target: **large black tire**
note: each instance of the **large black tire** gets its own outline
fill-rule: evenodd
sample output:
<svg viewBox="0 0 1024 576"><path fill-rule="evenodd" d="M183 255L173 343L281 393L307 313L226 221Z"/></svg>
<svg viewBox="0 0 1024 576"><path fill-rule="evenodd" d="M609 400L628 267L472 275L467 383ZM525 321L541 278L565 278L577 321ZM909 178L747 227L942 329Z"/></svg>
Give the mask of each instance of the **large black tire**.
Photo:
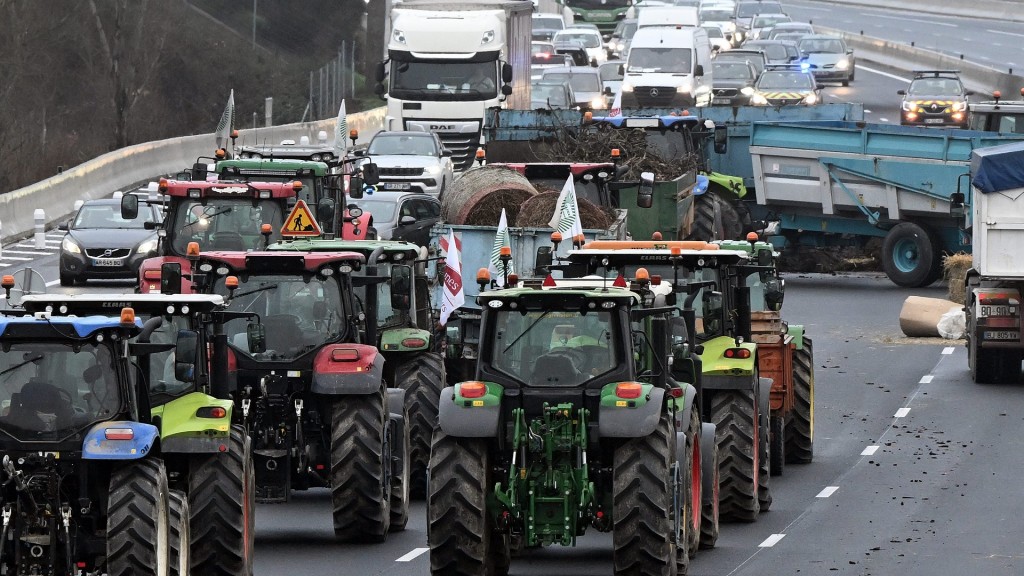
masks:
<svg viewBox="0 0 1024 576"><path fill-rule="evenodd" d="M190 576L190 514L187 495L183 492L178 490L171 490L169 496L169 547L170 551L169 568L169 576Z"/></svg>
<svg viewBox="0 0 1024 576"><path fill-rule="evenodd" d="M675 533L677 523L680 531L685 531L686 522L677 519L678 510L674 510L676 499L673 484L676 434L667 414L663 414L655 430L648 436L626 440L615 449L613 460L613 552L614 574L624 576L669 576L686 573L688 554L678 550L677 541L685 548L687 535Z"/></svg>
<svg viewBox="0 0 1024 576"><path fill-rule="evenodd" d="M362 395L351 395L332 399L330 411L331 419L331 462L330 479L332 496L335 537L344 542L381 542L386 539L390 522L391 463L386 428L388 416L384 391L382 387L378 392Z"/></svg>
<svg viewBox="0 0 1024 576"><path fill-rule="evenodd" d="M973 380L977 383L993 384L1014 382L1020 378L1022 357L1020 351L1007 349L987 349L979 348L972 337L969 343L969 364Z"/></svg>
<svg viewBox="0 0 1024 576"><path fill-rule="evenodd" d="M814 399L814 369L813 348L812 339L804 335L802 348L793 352L793 364L794 405L790 419L787 423L785 432L786 438L786 463L809 464L813 459Z"/></svg>
<svg viewBox="0 0 1024 576"><path fill-rule="evenodd" d="M721 520L731 521L752 522L756 520L760 510L758 495L758 484L760 473L759 420L753 390L728 390L715 392L711 400L710 421L717 426L716 441L719 450L720 492L719 510Z"/></svg>
<svg viewBox="0 0 1024 576"><path fill-rule="evenodd" d="M409 410L408 404L405 404L403 418L400 424L401 428L397 428L399 422L392 422L395 426L392 432L392 438L396 441L392 442L393 452L400 444L401 448L397 455L402 461L402 474L391 477L390 502L390 522L389 531L394 532L404 531L408 523L409 517L410 489L410 476L411 472L410 457Z"/></svg>
<svg viewBox="0 0 1024 576"><path fill-rule="evenodd" d="M60 286L65 287L75 286L75 278L69 274L66 274L62 272L59 275Z"/></svg>
<svg viewBox="0 0 1024 576"><path fill-rule="evenodd" d="M167 576L170 558L169 539L169 490L166 470L162 460L155 458L144 458L127 464L115 470L110 477L106 534L107 572L108 576Z"/></svg>
<svg viewBox="0 0 1024 576"><path fill-rule="evenodd" d="M711 452L713 478L711 492L703 495L701 510L700 549L711 549L715 547L720 533L720 514L719 509L720 487L719 446L715 441ZM706 458L710 456L705 453L701 457Z"/></svg>
<svg viewBox="0 0 1024 576"><path fill-rule="evenodd" d="M760 453L759 457L760 469L758 476L758 495L760 514L769 511L773 499L770 487L771 472L770 465L772 457L771 451L770 410L766 406L764 410L759 412L761 425L758 435L760 447Z"/></svg>
<svg viewBox="0 0 1024 576"><path fill-rule="evenodd" d="M249 436L242 427L232 426L226 451L208 456L192 464L189 476L190 527L192 544L191 555L191 571L193 576L251 576L253 569L254 522L255 514L254 471Z"/></svg>
<svg viewBox="0 0 1024 576"><path fill-rule="evenodd" d="M937 247L936 240L926 228L914 222L900 222L888 232L883 242L882 253L882 261L883 269L891 281L901 287L922 287L930 285L938 278L941 265L941 254Z"/></svg>
<svg viewBox="0 0 1024 576"><path fill-rule="evenodd" d="M685 473L682 480L683 493L682 499L685 504L682 517L687 521L687 551L690 557L694 557L699 549L702 519L702 464L701 460L703 456L700 449L700 439L701 423L698 408L696 403L692 410L688 429L686 433L687 442L684 461L680 463L680 467Z"/></svg>
<svg viewBox="0 0 1024 576"><path fill-rule="evenodd" d="M446 378L444 360L439 353L420 353L395 368L395 385L406 391L405 402L409 409L409 415L411 467L411 494L413 499L423 499L426 495L426 473L431 451L431 441L433 432L437 425L438 408L441 391L445 385Z"/></svg>
<svg viewBox="0 0 1024 576"><path fill-rule="evenodd" d="M712 191L709 191L694 198L694 218L690 234L682 239L689 240L708 241L726 239L736 239L741 237L743 227L740 216L732 204Z"/></svg>
<svg viewBox="0 0 1024 576"><path fill-rule="evenodd" d="M770 476L780 476L784 473L785 459L785 417L781 414L772 414L770 417Z"/></svg>
<svg viewBox="0 0 1024 576"><path fill-rule="evenodd" d="M434 432L430 464L431 473L427 501L427 536L430 549L430 573L439 576L469 576L488 575L508 558L508 550L499 549L508 542L495 537L492 517L487 508L487 498L492 476L487 439L449 437L439 429Z"/></svg>

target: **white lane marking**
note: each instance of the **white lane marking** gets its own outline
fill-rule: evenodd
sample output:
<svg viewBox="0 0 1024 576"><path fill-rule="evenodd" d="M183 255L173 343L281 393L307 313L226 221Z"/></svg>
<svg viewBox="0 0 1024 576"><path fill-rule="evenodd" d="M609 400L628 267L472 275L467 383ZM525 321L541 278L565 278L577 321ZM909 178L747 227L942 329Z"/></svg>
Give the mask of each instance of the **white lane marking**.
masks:
<svg viewBox="0 0 1024 576"><path fill-rule="evenodd" d="M992 30L990 29L985 31L996 34L1000 34L1018 37L1024 38L1024 34L1009 32L998 30Z"/></svg>
<svg viewBox="0 0 1024 576"><path fill-rule="evenodd" d="M46 287L50 287L59 284L59 280L54 280L52 281L46 282L45 285Z"/></svg>
<svg viewBox="0 0 1024 576"><path fill-rule="evenodd" d="M959 27L957 24L940 22L929 20L909 18L898 16L893 16L878 14L872 14L871 17L878 18L922 23L931 25L951 27Z"/></svg>
<svg viewBox="0 0 1024 576"><path fill-rule="evenodd" d="M879 70L869 67L863 65L858 63L855 68L868 72L880 75L887 77L891 79L902 81L908 84L911 81L901 76L900 76Z"/></svg>
<svg viewBox="0 0 1024 576"><path fill-rule="evenodd" d="M3 260L26 261L31 261L35 259L33 258L22 257L8 256L3 256ZM40 255L44 255L41 252Z"/></svg>
<svg viewBox="0 0 1024 576"><path fill-rule="evenodd" d="M411 561L429 550L429 548L417 548L397 559L396 562L407 562Z"/></svg>
<svg viewBox="0 0 1024 576"><path fill-rule="evenodd" d="M816 498L828 498L838 490L840 486L831 486L824 488L821 492L817 494Z"/></svg>
<svg viewBox="0 0 1024 576"><path fill-rule="evenodd" d="M954 353L955 348L953 347L947 347L943 349L942 354L945 355L950 355Z"/></svg>
<svg viewBox="0 0 1024 576"><path fill-rule="evenodd" d="M903 408L898 409L894 416L894 418L899 418L906 417L909 413L911 408L905 407Z"/></svg>
<svg viewBox="0 0 1024 576"><path fill-rule="evenodd" d="M22 250L4 249L2 254L17 254L42 255L50 255L55 254L55 252L37 251Z"/></svg>
<svg viewBox="0 0 1024 576"><path fill-rule="evenodd" d="M784 538L786 534L773 534L759 544L759 547L762 548L772 547Z"/></svg>
<svg viewBox="0 0 1024 576"><path fill-rule="evenodd" d="M891 121L889 119L885 117L882 117L878 119L880 120L878 121L883 122L887 122Z"/></svg>
<svg viewBox="0 0 1024 576"><path fill-rule="evenodd" d="M920 379L919 384L926 384L931 383L933 379L933 375L925 375Z"/></svg>
<svg viewBox="0 0 1024 576"><path fill-rule="evenodd" d="M861 454L863 456L870 456L876 453L879 448L878 444L865 447Z"/></svg>

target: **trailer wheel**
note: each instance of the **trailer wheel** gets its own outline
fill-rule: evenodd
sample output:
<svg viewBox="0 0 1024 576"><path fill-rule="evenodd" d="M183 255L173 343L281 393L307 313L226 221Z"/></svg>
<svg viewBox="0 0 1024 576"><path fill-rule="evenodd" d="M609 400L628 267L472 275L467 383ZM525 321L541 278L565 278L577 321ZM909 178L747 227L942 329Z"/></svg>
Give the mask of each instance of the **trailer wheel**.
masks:
<svg viewBox="0 0 1024 576"><path fill-rule="evenodd" d="M701 510L700 549L711 549L715 547L720 533L719 515L720 481L719 448L717 442L713 440L710 456L711 460L711 472L713 476L711 480L712 489L703 495ZM703 457L709 457L705 453Z"/></svg>
<svg viewBox="0 0 1024 576"><path fill-rule="evenodd" d="M928 286L937 279L936 271L941 267L941 258L934 239L924 227L913 222L900 222L890 230L883 241L882 256L883 269L891 281L901 287L921 287Z"/></svg>
<svg viewBox="0 0 1024 576"><path fill-rule="evenodd" d="M190 576L190 532L189 528L190 516L187 496L184 492L177 490L171 490L169 496L169 546L170 550L169 571L169 576Z"/></svg>
<svg viewBox="0 0 1024 576"><path fill-rule="evenodd" d="M688 521L687 532L687 552L691 558L696 555L699 548L702 525L702 504L703 500L702 485L702 455L700 441L701 423L696 404L692 409L689 429L686 434L687 447L684 462L679 463L689 471L684 477L685 492L683 496L686 500L686 504L684 511L684 519Z"/></svg>
<svg viewBox="0 0 1024 576"><path fill-rule="evenodd" d="M390 522L391 466L384 387L378 391L368 394L337 397L330 400L330 449L331 459L330 480L332 496L334 529L337 539L346 542L381 542L386 539Z"/></svg>
<svg viewBox="0 0 1024 576"><path fill-rule="evenodd" d="M190 534L192 542L191 557L191 571L194 576L223 576L236 575L251 576L253 568L254 519L255 507L254 472L249 435L239 426L232 426L225 451L205 457L191 465L189 477Z"/></svg>
<svg viewBox="0 0 1024 576"><path fill-rule="evenodd" d="M741 219L734 206L729 202L713 192L709 191L694 198L694 217L690 234L682 239L704 241L737 239L741 236L742 226Z"/></svg>
<svg viewBox="0 0 1024 576"><path fill-rule="evenodd" d="M442 576L467 576L489 574L509 557L509 551L500 549L508 540L494 536L493 518L487 508L488 491L493 484L487 439L449 437L439 429L434 432L430 462L430 479L427 500L427 536L430 549L430 562L431 574Z"/></svg>
<svg viewBox="0 0 1024 576"><path fill-rule="evenodd" d="M780 476L784 473L785 459L785 418L780 414L774 414L770 416L770 476Z"/></svg>
<svg viewBox="0 0 1024 576"><path fill-rule="evenodd" d="M812 340L805 335L802 348L793 352L794 407L785 431L786 442L786 462L804 464L813 461L814 398L814 365Z"/></svg>
<svg viewBox="0 0 1024 576"><path fill-rule="evenodd" d="M156 458L144 458L130 463L114 471L110 478L106 535L107 575L112 576L168 576L170 551L169 544L169 490L166 470L163 462Z"/></svg>
<svg viewBox="0 0 1024 576"><path fill-rule="evenodd" d="M446 379L444 360L438 353L422 353L414 356L395 368L395 386L404 389L406 393L405 397L410 417L408 424L410 436L411 494L413 499L423 499L426 495L426 470L430 458L432 434L437 424L439 398Z"/></svg>
<svg viewBox="0 0 1024 576"><path fill-rule="evenodd" d="M758 491L761 462L760 457L759 418L753 390L727 390L714 393L711 400L710 419L716 426L716 442L719 452L720 494L719 508L721 518L733 521L752 522L756 520L760 510Z"/></svg>
<svg viewBox="0 0 1024 576"><path fill-rule="evenodd" d="M656 429L645 437L627 439L614 450L612 487L613 491L613 553L614 575L660 575L685 574L688 557L685 550L679 551L677 544L686 547L686 535L678 533L685 530L685 521L679 517L673 475L676 434L667 414L663 414Z"/></svg>

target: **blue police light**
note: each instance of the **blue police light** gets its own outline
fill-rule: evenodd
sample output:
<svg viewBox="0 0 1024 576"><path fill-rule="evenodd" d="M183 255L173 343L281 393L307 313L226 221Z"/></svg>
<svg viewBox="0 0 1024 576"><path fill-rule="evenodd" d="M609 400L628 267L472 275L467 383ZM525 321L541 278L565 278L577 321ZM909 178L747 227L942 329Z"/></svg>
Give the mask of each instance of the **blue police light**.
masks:
<svg viewBox="0 0 1024 576"><path fill-rule="evenodd" d="M810 64L806 62L802 62L800 65L801 70L805 71L810 69Z"/></svg>

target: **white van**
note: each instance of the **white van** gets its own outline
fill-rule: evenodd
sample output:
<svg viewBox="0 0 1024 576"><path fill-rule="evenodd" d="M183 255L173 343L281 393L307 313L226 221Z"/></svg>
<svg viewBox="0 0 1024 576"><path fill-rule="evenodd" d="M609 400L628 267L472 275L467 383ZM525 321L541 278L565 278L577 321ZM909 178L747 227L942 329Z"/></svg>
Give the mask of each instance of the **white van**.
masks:
<svg viewBox="0 0 1024 576"><path fill-rule="evenodd" d="M668 108L710 105L712 80L711 50L707 32L703 28L653 26L638 29L633 38L624 68L621 103L623 108Z"/></svg>
<svg viewBox="0 0 1024 576"><path fill-rule="evenodd" d="M700 27L699 14L697 7L675 6L658 6L644 7L639 7L638 28L653 26L692 27Z"/></svg>

